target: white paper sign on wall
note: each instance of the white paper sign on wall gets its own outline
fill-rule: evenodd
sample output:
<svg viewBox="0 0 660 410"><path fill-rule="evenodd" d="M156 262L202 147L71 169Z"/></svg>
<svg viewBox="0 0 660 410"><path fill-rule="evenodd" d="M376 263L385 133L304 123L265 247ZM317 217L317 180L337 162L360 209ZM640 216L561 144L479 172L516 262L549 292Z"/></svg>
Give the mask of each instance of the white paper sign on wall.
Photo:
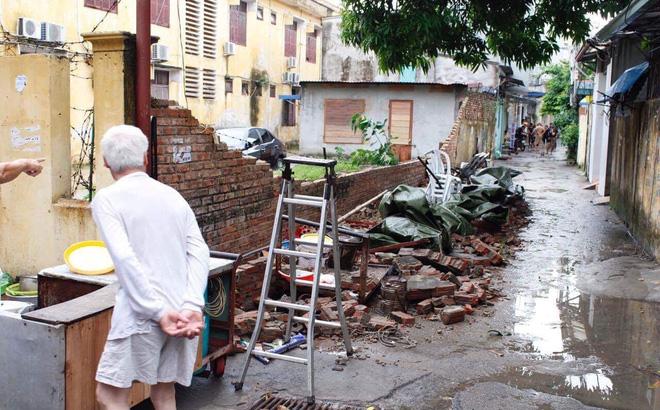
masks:
<svg viewBox="0 0 660 410"><path fill-rule="evenodd" d="M18 127L12 127L10 130L10 137L12 149L15 151L24 152L41 152L42 149L41 144L41 138L39 134L40 128L39 124L20 128Z"/></svg>
<svg viewBox="0 0 660 410"><path fill-rule="evenodd" d="M23 75L17 75L15 81L15 87L17 92L22 93L25 88L26 88L27 84L27 76Z"/></svg>
<svg viewBox="0 0 660 410"><path fill-rule="evenodd" d="M187 145L183 146L175 145L173 153L173 162L179 164L184 163L188 163L192 161L191 146Z"/></svg>

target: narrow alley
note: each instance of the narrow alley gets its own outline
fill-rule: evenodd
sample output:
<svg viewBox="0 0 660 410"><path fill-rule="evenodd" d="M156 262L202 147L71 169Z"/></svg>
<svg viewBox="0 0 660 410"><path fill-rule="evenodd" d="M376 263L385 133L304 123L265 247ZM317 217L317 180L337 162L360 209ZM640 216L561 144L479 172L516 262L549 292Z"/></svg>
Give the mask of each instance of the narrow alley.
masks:
<svg viewBox="0 0 660 410"><path fill-rule="evenodd" d="M583 189L584 179L576 168L566 165L562 149L551 157L539 158L537 154L525 153L501 164L524 171L516 181L525 187L531 210L530 223L521 233L522 249L496 275L493 286L502 290L506 296L491 309L479 310L472 318L449 327L423 326L409 330L408 336L418 343L409 349L357 342L358 354L350 360L342 373L334 372L335 355L319 354L317 368L317 398L328 402L361 406L372 405L382 409L577 408L607 407L612 408L659 409L660 405L657 371L660 367L660 348L657 341L660 336L660 267L641 254L622 223L607 206L593 204L596 192ZM298 396L306 382L306 372L280 360L265 366L254 362L242 392L234 392L231 382L237 379L244 357L237 354L228 361L226 374L220 379L195 379L191 387L178 390L178 404L180 409L246 409L264 393L271 392L286 396ZM501 337L488 330L498 330Z"/></svg>

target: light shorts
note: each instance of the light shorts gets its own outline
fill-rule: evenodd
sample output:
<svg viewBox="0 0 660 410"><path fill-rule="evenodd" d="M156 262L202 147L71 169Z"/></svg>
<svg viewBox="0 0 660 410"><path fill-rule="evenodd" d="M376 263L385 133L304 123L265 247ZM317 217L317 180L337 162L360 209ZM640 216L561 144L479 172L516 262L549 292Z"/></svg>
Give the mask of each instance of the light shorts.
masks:
<svg viewBox="0 0 660 410"><path fill-rule="evenodd" d="M150 332L142 334L134 334L125 338L111 340L107 340L97 368L96 381L120 388L130 388L134 380L150 385L161 383L176 382L185 386L190 386L197 352L198 338L191 339L172 337L165 334L158 326L153 326Z"/></svg>

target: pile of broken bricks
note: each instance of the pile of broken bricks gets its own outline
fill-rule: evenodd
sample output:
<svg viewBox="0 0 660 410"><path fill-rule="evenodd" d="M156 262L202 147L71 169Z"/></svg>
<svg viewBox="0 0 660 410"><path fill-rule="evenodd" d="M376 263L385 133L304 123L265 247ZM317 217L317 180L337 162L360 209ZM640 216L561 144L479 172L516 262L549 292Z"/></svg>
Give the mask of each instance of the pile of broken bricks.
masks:
<svg viewBox="0 0 660 410"><path fill-rule="evenodd" d="M448 254L422 247L402 247L386 252L377 252L370 255L369 264L392 266L395 276L385 276L378 296L371 299L367 305L358 303L356 293L346 290L342 294L342 305L353 337L395 329L401 326L422 326L420 319L449 325L464 321L467 316L484 306L491 306L503 294L492 285L493 274L521 245L517 235L518 230L527 223L525 203L510 213L508 222L499 230L489 233L477 228L477 234L464 236L452 234L453 251ZM288 317L287 312L273 309L266 314L259 341L269 343L283 338ZM404 281L405 299L399 306L403 306L402 310L388 310L384 298L383 287L387 287L389 281ZM237 309L235 319L236 335L244 339L249 337L256 324L257 310L244 312ZM316 313L318 319L330 321L337 321L337 305L333 297L318 297ZM341 330L318 327L316 347L330 345L341 346ZM367 226L377 222L373 209L366 209L361 212L370 216ZM300 295L298 302L309 304L309 295ZM294 332L302 329L302 325L294 323ZM284 295L281 300L289 302L288 296Z"/></svg>

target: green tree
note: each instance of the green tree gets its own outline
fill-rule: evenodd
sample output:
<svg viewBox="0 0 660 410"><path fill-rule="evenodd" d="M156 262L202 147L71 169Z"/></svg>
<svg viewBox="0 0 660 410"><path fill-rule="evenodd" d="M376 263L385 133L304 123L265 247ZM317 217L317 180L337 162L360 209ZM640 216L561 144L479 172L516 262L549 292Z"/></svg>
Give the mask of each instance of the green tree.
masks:
<svg viewBox="0 0 660 410"><path fill-rule="evenodd" d="M411 66L428 70L432 61L440 55L451 55L458 64L475 68L483 64L490 55L497 55L507 63L514 62L525 68L548 63L558 48L558 39L565 38L578 42L583 41L589 33L590 27L587 13L599 13L603 15L613 15L629 4L628 0L393 0L343 0L342 23L342 40L367 52L373 51L377 56L382 71L399 71Z"/></svg>
<svg viewBox="0 0 660 410"><path fill-rule="evenodd" d="M576 159L578 140L579 135L578 128L578 119L576 110L570 104L571 83L570 76L570 68L567 62L562 62L548 66L543 70L544 74L549 77L546 83L546 93L542 99L541 114L548 115L553 115L553 123L560 130L562 143L567 147L567 156L571 161Z"/></svg>

